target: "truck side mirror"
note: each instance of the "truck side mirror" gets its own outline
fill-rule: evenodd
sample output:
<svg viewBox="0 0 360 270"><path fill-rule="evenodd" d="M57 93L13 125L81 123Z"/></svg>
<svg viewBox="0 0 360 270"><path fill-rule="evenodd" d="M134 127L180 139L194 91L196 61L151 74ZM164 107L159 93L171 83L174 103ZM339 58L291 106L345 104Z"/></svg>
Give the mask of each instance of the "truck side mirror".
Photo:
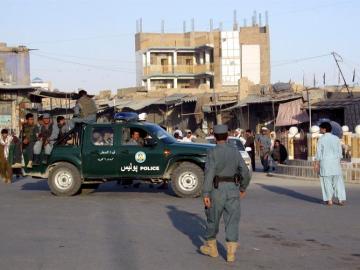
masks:
<svg viewBox="0 0 360 270"><path fill-rule="evenodd" d="M147 147L152 147L157 145L157 141L155 139L151 138L145 138L144 141L144 146Z"/></svg>

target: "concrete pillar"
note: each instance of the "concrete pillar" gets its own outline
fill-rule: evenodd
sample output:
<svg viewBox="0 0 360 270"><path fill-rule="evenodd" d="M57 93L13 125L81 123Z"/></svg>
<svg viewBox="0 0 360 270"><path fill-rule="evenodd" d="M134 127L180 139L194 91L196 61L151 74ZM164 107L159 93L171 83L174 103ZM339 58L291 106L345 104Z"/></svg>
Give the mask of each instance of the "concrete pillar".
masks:
<svg viewBox="0 0 360 270"><path fill-rule="evenodd" d="M204 64L204 53L202 52L200 52L200 57L199 58L201 66L202 65Z"/></svg>
<svg viewBox="0 0 360 270"><path fill-rule="evenodd" d="M146 54L146 66L150 66L151 64L151 55L150 51L147 51Z"/></svg>
<svg viewBox="0 0 360 270"><path fill-rule="evenodd" d="M147 80L146 87L149 92L151 89L151 80L149 77Z"/></svg>
<svg viewBox="0 0 360 270"><path fill-rule="evenodd" d="M207 49L205 49L205 64L209 64L210 62L210 51Z"/></svg>
<svg viewBox="0 0 360 270"><path fill-rule="evenodd" d="M146 53L143 53L142 56L142 65L144 68L147 64L146 57Z"/></svg>
<svg viewBox="0 0 360 270"><path fill-rule="evenodd" d="M178 88L177 81L178 83L178 79L176 78L174 78L173 81L173 87L174 89Z"/></svg>
<svg viewBox="0 0 360 270"><path fill-rule="evenodd" d="M176 66L177 64L177 51L174 51L173 54L173 65Z"/></svg>
<svg viewBox="0 0 360 270"><path fill-rule="evenodd" d="M216 121L218 125L221 124L222 124L222 117L221 113L218 113L216 116Z"/></svg>
<svg viewBox="0 0 360 270"><path fill-rule="evenodd" d="M206 77L205 80L206 85L210 88L210 78L208 77Z"/></svg>

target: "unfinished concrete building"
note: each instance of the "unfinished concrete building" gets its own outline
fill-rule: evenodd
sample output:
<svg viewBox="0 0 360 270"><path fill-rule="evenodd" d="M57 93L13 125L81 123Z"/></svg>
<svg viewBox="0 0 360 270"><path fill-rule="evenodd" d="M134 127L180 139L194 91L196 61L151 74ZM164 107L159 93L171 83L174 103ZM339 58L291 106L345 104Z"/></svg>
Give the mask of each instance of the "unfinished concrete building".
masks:
<svg viewBox="0 0 360 270"><path fill-rule="evenodd" d="M215 89L219 90L237 89L240 78L246 78L255 84L270 85L270 57L269 28L268 24L262 25L253 19L252 26L238 27L234 22L234 31L224 31L220 29L215 29L208 32L198 32L194 31L181 33L143 33L141 25L135 36L136 63L137 69L137 86L143 86L149 91L163 89L181 89L185 88L198 89Z"/></svg>

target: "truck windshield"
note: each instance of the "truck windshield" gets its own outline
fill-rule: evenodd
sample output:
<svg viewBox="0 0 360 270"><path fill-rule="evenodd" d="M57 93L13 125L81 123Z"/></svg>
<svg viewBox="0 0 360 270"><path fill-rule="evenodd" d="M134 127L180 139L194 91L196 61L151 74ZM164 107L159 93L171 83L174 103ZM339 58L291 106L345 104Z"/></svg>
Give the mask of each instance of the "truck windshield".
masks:
<svg viewBox="0 0 360 270"><path fill-rule="evenodd" d="M155 126L149 126L149 130L153 136L154 136L158 139L162 141L166 144L176 143L176 139L163 129L161 127L153 125Z"/></svg>

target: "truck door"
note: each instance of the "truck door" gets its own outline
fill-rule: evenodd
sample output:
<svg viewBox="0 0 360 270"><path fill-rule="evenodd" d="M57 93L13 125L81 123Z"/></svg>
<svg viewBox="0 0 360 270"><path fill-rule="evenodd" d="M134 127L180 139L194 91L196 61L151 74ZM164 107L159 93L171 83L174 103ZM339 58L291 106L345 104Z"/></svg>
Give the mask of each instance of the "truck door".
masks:
<svg viewBox="0 0 360 270"><path fill-rule="evenodd" d="M132 178L137 176L140 178L162 177L166 164L164 154L164 146L162 142L156 138L151 137L151 135L145 128L137 127L123 126L121 129L121 144L119 148L119 156L118 166L121 177L130 177ZM156 143L151 146L144 146L144 140L150 138Z"/></svg>
<svg viewBox="0 0 360 270"><path fill-rule="evenodd" d="M83 163L82 167L83 171L83 175L87 178L107 178L116 177L117 171L117 159L116 157L117 153L116 144L118 136L117 127L106 124L102 125L88 126L84 136L83 153L82 157Z"/></svg>

